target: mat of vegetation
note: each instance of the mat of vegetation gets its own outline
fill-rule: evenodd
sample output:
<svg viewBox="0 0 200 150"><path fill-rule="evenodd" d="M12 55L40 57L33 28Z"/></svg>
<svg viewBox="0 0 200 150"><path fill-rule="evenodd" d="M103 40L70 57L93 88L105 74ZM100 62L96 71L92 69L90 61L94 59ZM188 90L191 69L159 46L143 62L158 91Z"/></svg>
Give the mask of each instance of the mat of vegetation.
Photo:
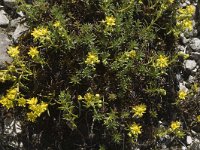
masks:
<svg viewBox="0 0 200 150"><path fill-rule="evenodd" d="M175 76L177 72L181 72L183 59L188 59L188 55L176 50L180 33L192 30L193 26L192 17L195 12L195 8L192 4L181 8L178 1L170 0L48 0L33 0L32 3L27 3L23 0L18 0L18 10L25 12L25 17L29 30L19 38L18 43L8 48L7 53L13 58L13 62L7 65L6 69L0 71L1 90L0 101L1 113L12 116L21 122L22 128L22 133L18 135L19 141L22 141L25 149L71 150L76 149L122 150L139 148L144 149L160 149L163 143L168 146L182 146L186 135L200 124L200 106L198 100L190 101L198 91L198 84L192 85L189 91L179 90Z"/></svg>

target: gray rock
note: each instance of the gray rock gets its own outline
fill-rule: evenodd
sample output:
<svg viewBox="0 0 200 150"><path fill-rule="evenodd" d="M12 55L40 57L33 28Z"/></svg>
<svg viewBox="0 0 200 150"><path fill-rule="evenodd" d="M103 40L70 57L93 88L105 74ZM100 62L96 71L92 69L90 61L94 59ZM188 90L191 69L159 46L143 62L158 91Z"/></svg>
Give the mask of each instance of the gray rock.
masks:
<svg viewBox="0 0 200 150"><path fill-rule="evenodd" d="M0 10L0 26L7 26L9 23L9 21L7 17L6 18L6 14L4 10Z"/></svg>
<svg viewBox="0 0 200 150"><path fill-rule="evenodd" d="M197 63L200 67L200 58L197 62Z"/></svg>
<svg viewBox="0 0 200 150"><path fill-rule="evenodd" d="M26 15L21 11L17 12L17 13L20 17L24 17Z"/></svg>
<svg viewBox="0 0 200 150"><path fill-rule="evenodd" d="M189 58L193 59L198 62L200 59L200 53L198 52L191 52L191 56L190 54L191 57Z"/></svg>
<svg viewBox="0 0 200 150"><path fill-rule="evenodd" d="M192 75L194 75L195 76L198 69L198 65L196 68L192 70Z"/></svg>
<svg viewBox="0 0 200 150"><path fill-rule="evenodd" d="M21 123L18 121L12 118L6 118L4 121L5 134L13 134L13 136L14 136L21 133L22 131L21 127Z"/></svg>
<svg viewBox="0 0 200 150"><path fill-rule="evenodd" d="M200 52L193 52L190 54L200 56Z"/></svg>
<svg viewBox="0 0 200 150"><path fill-rule="evenodd" d="M11 46L12 41L11 43L11 40L9 40L7 35L5 34L0 34L0 69L5 67L5 62L9 62L8 63L12 62L12 57L11 59L7 53L7 49L10 44Z"/></svg>
<svg viewBox="0 0 200 150"><path fill-rule="evenodd" d="M189 84L190 83L194 83L195 77L190 75L188 79Z"/></svg>
<svg viewBox="0 0 200 150"><path fill-rule="evenodd" d="M186 82L184 80L182 84L180 81L179 86L179 90L184 90L182 91L188 92L188 88L184 85L186 85Z"/></svg>
<svg viewBox="0 0 200 150"><path fill-rule="evenodd" d="M181 3L180 6L182 7L186 7L187 5L187 3Z"/></svg>
<svg viewBox="0 0 200 150"><path fill-rule="evenodd" d="M181 51L185 53L186 51L186 47L182 46L183 45L178 45L177 47L179 51Z"/></svg>
<svg viewBox="0 0 200 150"><path fill-rule="evenodd" d="M190 145L193 141L191 136L187 136L186 138L187 144L189 144Z"/></svg>
<svg viewBox="0 0 200 150"><path fill-rule="evenodd" d="M22 17L19 17L10 21L10 27L17 27L20 22L21 18Z"/></svg>
<svg viewBox="0 0 200 150"><path fill-rule="evenodd" d="M12 140L8 141L8 145L10 145L12 147L16 149L21 148L23 147L23 143L16 140L18 139L16 138L15 137L22 132L21 123L13 118L9 117L8 117L4 119L4 135L8 135L6 136L12 137Z"/></svg>
<svg viewBox="0 0 200 150"><path fill-rule="evenodd" d="M200 51L200 39L196 38L192 38L194 39L191 39L190 44L189 44L192 49L196 51Z"/></svg>
<svg viewBox="0 0 200 150"><path fill-rule="evenodd" d="M2 0L4 1L4 5L10 8L14 8L15 5L16 7L16 0Z"/></svg>
<svg viewBox="0 0 200 150"><path fill-rule="evenodd" d="M190 150L200 150L200 143L199 139L195 138L193 138L193 140L191 144L188 148Z"/></svg>
<svg viewBox="0 0 200 150"><path fill-rule="evenodd" d="M185 63L185 68L191 70L195 69L195 68L197 65L197 63L193 60L186 60Z"/></svg>
<svg viewBox="0 0 200 150"><path fill-rule="evenodd" d="M18 41L17 40L23 33L24 32L28 30L28 27L24 24L18 24L18 25L13 34L12 37L14 40L14 41Z"/></svg>
<svg viewBox="0 0 200 150"><path fill-rule="evenodd" d="M182 150L187 150L187 147L186 146L182 146L181 149Z"/></svg>
<svg viewBox="0 0 200 150"><path fill-rule="evenodd" d="M187 0L184 2L188 4L186 5L190 5L191 4L190 1L191 0Z"/></svg>
<svg viewBox="0 0 200 150"><path fill-rule="evenodd" d="M199 30L195 29L192 31L192 35L196 37L198 35L198 31Z"/></svg>
<svg viewBox="0 0 200 150"><path fill-rule="evenodd" d="M180 36L182 43L186 45L190 40L185 37L183 33L181 34L180 35Z"/></svg>

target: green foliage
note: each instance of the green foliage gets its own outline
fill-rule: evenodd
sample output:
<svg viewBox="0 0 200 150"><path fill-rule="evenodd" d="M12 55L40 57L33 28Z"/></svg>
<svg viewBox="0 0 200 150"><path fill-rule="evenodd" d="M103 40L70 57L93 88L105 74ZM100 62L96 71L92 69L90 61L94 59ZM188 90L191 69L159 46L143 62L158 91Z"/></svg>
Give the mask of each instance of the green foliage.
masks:
<svg viewBox="0 0 200 150"><path fill-rule="evenodd" d="M186 27L177 26L177 12L179 5L177 1L169 0L132 0L128 1L100 0L63 0L55 1L35 0L30 4L25 3L23 0L19 0L19 5L18 9L24 12L29 29L25 34L20 37L18 45L8 51L13 58L13 62L8 65L7 69L0 72L0 81L3 82L9 80L13 81L13 87L19 87L18 95L25 98L34 97L38 97L48 103L48 110L49 116L43 114L40 118L32 121L39 124L47 122L53 122L53 127L60 129L59 136L63 137L71 129L80 136L69 135L69 133L67 138L78 139L82 146L86 148L92 143L95 143L99 149L117 149L128 149L136 146L142 147L142 143L147 143L146 147L150 149L153 144L148 143L157 143L155 137L161 138L166 135L179 138L184 136L184 132L183 126L178 124L173 131L170 126L172 121L177 120L182 121L181 115L183 112L178 101L182 102L189 95L178 92L174 83L175 75L174 71L180 63L180 57L186 57L175 51L175 47L178 41L177 37ZM168 127L164 128L160 128L157 123L161 120L167 122ZM172 109L174 114L177 114L177 118L173 118ZM69 127L65 133L66 126L66 122ZM73 145L76 150L73 141L68 144ZM26 114L28 105L24 109ZM64 119L60 122L60 115ZM13 109L19 109L13 105ZM54 134L57 130L51 131Z"/></svg>
<svg viewBox="0 0 200 150"><path fill-rule="evenodd" d="M61 91L60 93L58 103L62 106L58 107L58 108L63 111L63 119L67 120L68 122L69 120L69 127L73 129L76 128L75 119L79 117L78 116L74 114L74 107L75 107L72 100L71 95L70 96L69 92Z"/></svg>

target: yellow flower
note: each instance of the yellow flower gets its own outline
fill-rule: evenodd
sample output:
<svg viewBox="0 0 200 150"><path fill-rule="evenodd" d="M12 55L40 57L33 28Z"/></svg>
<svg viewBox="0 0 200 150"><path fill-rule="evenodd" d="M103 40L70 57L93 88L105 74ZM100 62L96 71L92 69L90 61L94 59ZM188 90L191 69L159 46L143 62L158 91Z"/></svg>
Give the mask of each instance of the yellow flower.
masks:
<svg viewBox="0 0 200 150"><path fill-rule="evenodd" d="M28 53L33 59L35 56L38 56L39 52L37 48L38 47L30 47L30 49Z"/></svg>
<svg viewBox="0 0 200 150"><path fill-rule="evenodd" d="M83 100L83 97L80 95L78 95L78 100Z"/></svg>
<svg viewBox="0 0 200 150"><path fill-rule="evenodd" d="M172 130L173 131L180 128L181 124L179 121L175 121L171 122L171 125L170 126Z"/></svg>
<svg viewBox="0 0 200 150"><path fill-rule="evenodd" d="M10 89L6 92L8 92L6 95L7 98L11 100L14 100L16 96L17 92L17 88L13 88L15 89Z"/></svg>
<svg viewBox="0 0 200 150"><path fill-rule="evenodd" d="M133 113L134 111L134 116L136 116L140 118L141 117L142 117L146 110L146 105L142 104L135 106L132 108Z"/></svg>
<svg viewBox="0 0 200 150"><path fill-rule="evenodd" d="M41 27L39 28L34 28L34 30L31 34L34 38L35 39L40 39L40 38L45 36L48 35L49 32L47 28Z"/></svg>
<svg viewBox="0 0 200 150"><path fill-rule="evenodd" d="M35 122L35 121L37 117L37 115L33 112L29 112L28 114L27 112L27 117L28 121Z"/></svg>
<svg viewBox="0 0 200 150"><path fill-rule="evenodd" d="M17 47L9 47L7 52L10 56L14 58L14 57L18 56L19 52L20 54L19 47L20 46L15 46Z"/></svg>
<svg viewBox="0 0 200 150"><path fill-rule="evenodd" d="M157 58L155 66L159 68L163 68L168 67L169 63L168 57L167 57L164 55L159 55L158 60Z"/></svg>
<svg viewBox="0 0 200 150"><path fill-rule="evenodd" d="M190 31L193 29L193 24L192 20L185 19L187 20L183 20L181 24L181 25L184 30L187 29Z"/></svg>
<svg viewBox="0 0 200 150"><path fill-rule="evenodd" d="M195 6L191 5L188 5L186 8L187 13L191 14L192 16L195 12Z"/></svg>
<svg viewBox="0 0 200 150"><path fill-rule="evenodd" d="M134 50L132 50L129 52L130 58L134 58L136 55L136 51Z"/></svg>
<svg viewBox="0 0 200 150"><path fill-rule="evenodd" d="M20 106L25 107L26 105L26 99L22 97L17 100L18 102L18 106Z"/></svg>
<svg viewBox="0 0 200 150"><path fill-rule="evenodd" d="M1 104L8 109L15 107L14 106L13 101L5 97L2 97L1 101L0 99L0 104Z"/></svg>
<svg viewBox="0 0 200 150"><path fill-rule="evenodd" d="M125 52L125 56L128 58L133 58L131 59L135 58L136 54L136 51L134 50L132 50L128 52Z"/></svg>
<svg viewBox="0 0 200 150"><path fill-rule="evenodd" d="M48 104L44 102L39 103L41 104L30 105L29 108L29 109L33 111L36 116L39 117L43 112L47 110Z"/></svg>
<svg viewBox="0 0 200 150"><path fill-rule="evenodd" d="M187 92L183 91L185 90L180 90L178 93L178 98L182 100L186 100L185 99L187 95Z"/></svg>
<svg viewBox="0 0 200 150"><path fill-rule="evenodd" d="M197 122L200 122L200 115L199 115L195 118L197 118Z"/></svg>
<svg viewBox="0 0 200 150"><path fill-rule="evenodd" d="M96 53L90 52L89 52L86 60L85 63L89 65L95 65L93 64L98 63L101 61L98 59L98 55Z"/></svg>
<svg viewBox="0 0 200 150"><path fill-rule="evenodd" d="M109 26L114 26L115 25L115 21L116 19L112 16L108 17L108 15L105 20L105 21L108 27Z"/></svg>
<svg viewBox="0 0 200 150"><path fill-rule="evenodd" d="M38 99L33 97L34 98L32 98L28 100L27 99L27 104L32 105L36 105L38 101Z"/></svg>
<svg viewBox="0 0 200 150"><path fill-rule="evenodd" d="M7 91L9 94L16 95L17 93L17 88L12 88L14 89L10 89Z"/></svg>
<svg viewBox="0 0 200 150"><path fill-rule="evenodd" d="M29 109L33 111L34 112L38 110L38 105L36 104L31 104L33 105L29 105Z"/></svg>
<svg viewBox="0 0 200 150"><path fill-rule="evenodd" d="M40 111L43 112L47 110L48 104L44 102L41 102L40 105Z"/></svg>
<svg viewBox="0 0 200 150"><path fill-rule="evenodd" d="M60 21L56 21L53 25L55 27L60 27L61 24Z"/></svg>
<svg viewBox="0 0 200 150"><path fill-rule="evenodd" d="M141 134L141 126L135 123L131 125L130 128L130 132L132 135L139 136L137 135Z"/></svg>
<svg viewBox="0 0 200 150"><path fill-rule="evenodd" d="M89 93L86 93L84 96L85 101L89 101L87 102L92 101L93 97L93 94Z"/></svg>

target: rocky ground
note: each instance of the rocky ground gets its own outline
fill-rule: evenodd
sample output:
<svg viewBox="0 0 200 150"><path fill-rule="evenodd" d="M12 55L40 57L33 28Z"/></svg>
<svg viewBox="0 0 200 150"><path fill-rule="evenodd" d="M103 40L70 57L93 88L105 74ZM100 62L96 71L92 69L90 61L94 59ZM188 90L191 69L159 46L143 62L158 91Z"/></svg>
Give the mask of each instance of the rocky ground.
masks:
<svg viewBox="0 0 200 150"><path fill-rule="evenodd" d="M181 38L180 43L177 48L178 50L190 55L188 59L184 61L184 70L176 74L179 84L179 88L182 89L187 90L187 86L191 84L199 81L200 73L200 25L198 21L200 18L199 14L200 12L199 7L200 7L197 3L193 3L196 7L196 14L194 17L194 30L186 34L181 34ZM11 59L6 52L7 48L14 43L17 43L17 40L24 31L29 30L25 23L21 23L23 20L24 14L21 12L17 12L16 8L16 4L15 0L4 0L0 2L0 69L3 69L5 66L5 62L9 63L13 60ZM23 149L23 146L21 142L17 142L17 134L22 133L20 122L12 118L6 118L1 114L0 118L5 118L4 120L0 119L1 123L0 130L0 141L6 137L8 139L13 139L7 142L14 148L19 148ZM192 134L186 137L186 146L184 143L182 149L200 150L200 133L195 133L197 132L191 130ZM191 3L190 1L185 2L180 5L185 6ZM162 149L168 150L164 144ZM0 149L4 149L0 144Z"/></svg>
<svg viewBox="0 0 200 150"><path fill-rule="evenodd" d="M8 55L6 51L8 47L17 42L18 37L25 31L28 29L25 24L22 24L21 21L23 20L23 16L24 16L22 12L17 12L16 8L16 4L15 0L2 0L4 1L0 1L0 69L4 69L5 67L5 62L10 63L12 60ZM21 142L18 142L18 134L22 132L20 122L15 119L11 117L4 117L0 110L0 149L3 150L7 148L2 147L1 144L7 142L9 145L15 149L22 149L23 146Z"/></svg>
<svg viewBox="0 0 200 150"><path fill-rule="evenodd" d="M8 55L6 52L7 47L13 43L17 42L17 38L25 31L28 29L25 24L23 24L19 23L23 20L23 16L24 16L22 12L17 12L16 9L16 4L15 0L2 0L4 1L0 1L0 68L6 67L4 62L11 62L12 60Z"/></svg>

